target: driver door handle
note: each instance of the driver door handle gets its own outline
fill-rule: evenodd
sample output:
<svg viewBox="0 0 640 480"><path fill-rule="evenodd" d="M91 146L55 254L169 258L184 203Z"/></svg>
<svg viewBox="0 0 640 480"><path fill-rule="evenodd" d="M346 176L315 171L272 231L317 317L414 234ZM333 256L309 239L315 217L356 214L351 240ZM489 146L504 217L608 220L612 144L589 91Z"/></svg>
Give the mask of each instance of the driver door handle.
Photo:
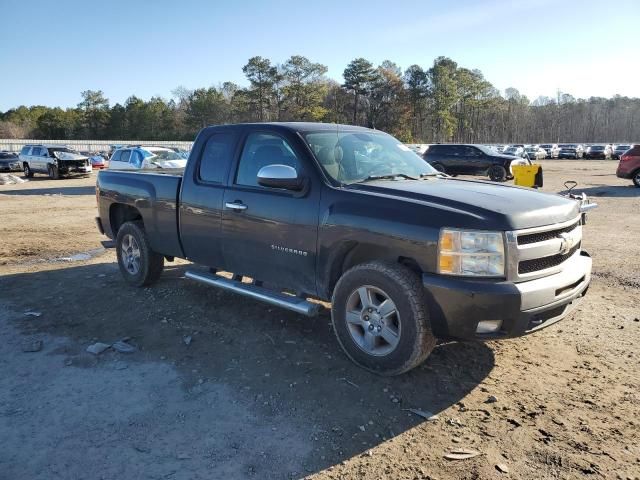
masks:
<svg viewBox="0 0 640 480"><path fill-rule="evenodd" d="M226 204L225 202L225 207L232 210L239 211L246 210L248 207L244 204L240 202L236 202L232 203L231 202L227 202Z"/></svg>

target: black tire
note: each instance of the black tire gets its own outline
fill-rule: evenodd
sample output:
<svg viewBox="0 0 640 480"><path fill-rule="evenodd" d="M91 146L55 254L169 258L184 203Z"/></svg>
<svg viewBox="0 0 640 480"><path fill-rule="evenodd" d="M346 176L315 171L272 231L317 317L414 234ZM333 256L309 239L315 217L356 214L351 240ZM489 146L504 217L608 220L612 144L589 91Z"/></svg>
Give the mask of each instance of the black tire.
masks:
<svg viewBox="0 0 640 480"><path fill-rule="evenodd" d="M640 169L638 170L636 170L632 175L632 180L634 185L638 188L640 188Z"/></svg>
<svg viewBox="0 0 640 480"><path fill-rule="evenodd" d="M49 165L48 168L48 174L50 179L56 180L60 178L59 173L58 167L54 165Z"/></svg>
<svg viewBox="0 0 640 480"><path fill-rule="evenodd" d="M32 178L34 175L33 171L30 168L27 162L23 164L24 176L27 178Z"/></svg>
<svg viewBox="0 0 640 480"><path fill-rule="evenodd" d="M420 278L414 272L399 264L374 261L355 266L343 274L335 287L332 298L332 323L337 340L346 354L354 363L374 373L386 376L398 375L415 367L425 360L435 346L436 340L431 331L427 306ZM356 326L347 322L347 310L350 299L362 287L378 289L387 295L395 305L395 320L385 319L390 326L393 321L397 326L397 342L391 350L383 354L373 354L368 352L355 341L351 328L361 329L364 335L367 334L364 325ZM379 343L385 340L379 339Z"/></svg>
<svg viewBox="0 0 640 480"><path fill-rule="evenodd" d="M438 163L435 163L431 165L434 169L442 173L446 173L446 169L445 168L442 164Z"/></svg>
<svg viewBox="0 0 640 480"><path fill-rule="evenodd" d="M157 281L162 273L164 265L164 256L152 250L142 222L138 221L124 223L118 231L116 242L116 250L119 268L124 278L129 284L139 287L151 285ZM137 265L137 269L131 267L135 266L135 262L129 261L126 251L128 250L123 243L130 241L130 237L134 239L139 253Z"/></svg>
<svg viewBox="0 0 640 480"><path fill-rule="evenodd" d="M494 165L488 170L488 175L491 180L497 182L504 182L507 178L507 170L503 166L499 165Z"/></svg>

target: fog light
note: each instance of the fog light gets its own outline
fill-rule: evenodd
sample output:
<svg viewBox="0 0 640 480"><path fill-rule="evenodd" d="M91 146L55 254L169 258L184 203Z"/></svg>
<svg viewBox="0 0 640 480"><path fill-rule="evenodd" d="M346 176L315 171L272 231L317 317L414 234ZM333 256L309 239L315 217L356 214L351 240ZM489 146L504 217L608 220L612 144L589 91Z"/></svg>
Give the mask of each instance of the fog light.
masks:
<svg viewBox="0 0 640 480"><path fill-rule="evenodd" d="M493 333L499 331L502 325L502 320L488 320L479 322L477 326L476 333L481 334Z"/></svg>

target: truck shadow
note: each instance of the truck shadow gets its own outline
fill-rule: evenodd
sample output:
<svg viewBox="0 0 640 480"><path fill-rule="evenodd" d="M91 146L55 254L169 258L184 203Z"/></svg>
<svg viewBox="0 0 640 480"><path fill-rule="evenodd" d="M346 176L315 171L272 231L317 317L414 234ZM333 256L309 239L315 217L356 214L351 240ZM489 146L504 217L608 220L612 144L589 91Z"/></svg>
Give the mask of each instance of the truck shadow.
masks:
<svg viewBox="0 0 640 480"><path fill-rule="evenodd" d="M262 418L280 417L308 437L313 453L299 460L299 475L320 471L363 452L427 421L405 409L413 408L436 414L457 404L486 378L494 366L493 351L483 343L448 343L439 345L423 365L399 377L382 377L371 374L352 364L341 351L333 334L328 311L311 319L185 280L186 265L168 266L159 283L150 288L137 289L127 286L121 278L116 263L79 266L0 277L1 296L16 311L37 310L43 314L36 319L29 317L15 319L15 324L25 334L45 333L72 339L75 347L60 354L79 359L90 356L84 349L95 341L112 342L127 336L140 350L125 359L130 362L163 362L175 365L183 381L183 388L188 391L204 381L231 386L248 410ZM279 441L272 437L263 439L265 445ZM100 356L97 361L107 363L109 356ZM97 364L88 362L84 368L95 368ZM20 293L25 291L32 292L27 299ZM119 416L115 404L113 416Z"/></svg>

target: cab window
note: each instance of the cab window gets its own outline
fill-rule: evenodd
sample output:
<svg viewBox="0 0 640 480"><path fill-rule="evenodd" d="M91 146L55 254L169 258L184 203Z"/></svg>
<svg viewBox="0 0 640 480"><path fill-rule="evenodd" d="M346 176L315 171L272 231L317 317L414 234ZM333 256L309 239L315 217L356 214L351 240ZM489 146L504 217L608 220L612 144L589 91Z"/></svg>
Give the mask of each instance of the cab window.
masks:
<svg viewBox="0 0 640 480"><path fill-rule="evenodd" d="M207 141L203 151L198 170L198 177L202 182L224 183L227 175L228 169L233 153L233 148L235 144L235 135L230 132L223 132L221 133L214 133Z"/></svg>
<svg viewBox="0 0 640 480"><path fill-rule="evenodd" d="M268 165L277 164L290 166L299 171L300 162L289 144L281 137L275 134L263 133L252 133L247 137L239 164L236 176L236 184L240 185L253 186L258 187L257 176L260 169Z"/></svg>
<svg viewBox="0 0 640 480"><path fill-rule="evenodd" d="M130 157L129 163L137 168L141 168L142 166L142 160L143 162L142 154L138 151L132 151Z"/></svg>

